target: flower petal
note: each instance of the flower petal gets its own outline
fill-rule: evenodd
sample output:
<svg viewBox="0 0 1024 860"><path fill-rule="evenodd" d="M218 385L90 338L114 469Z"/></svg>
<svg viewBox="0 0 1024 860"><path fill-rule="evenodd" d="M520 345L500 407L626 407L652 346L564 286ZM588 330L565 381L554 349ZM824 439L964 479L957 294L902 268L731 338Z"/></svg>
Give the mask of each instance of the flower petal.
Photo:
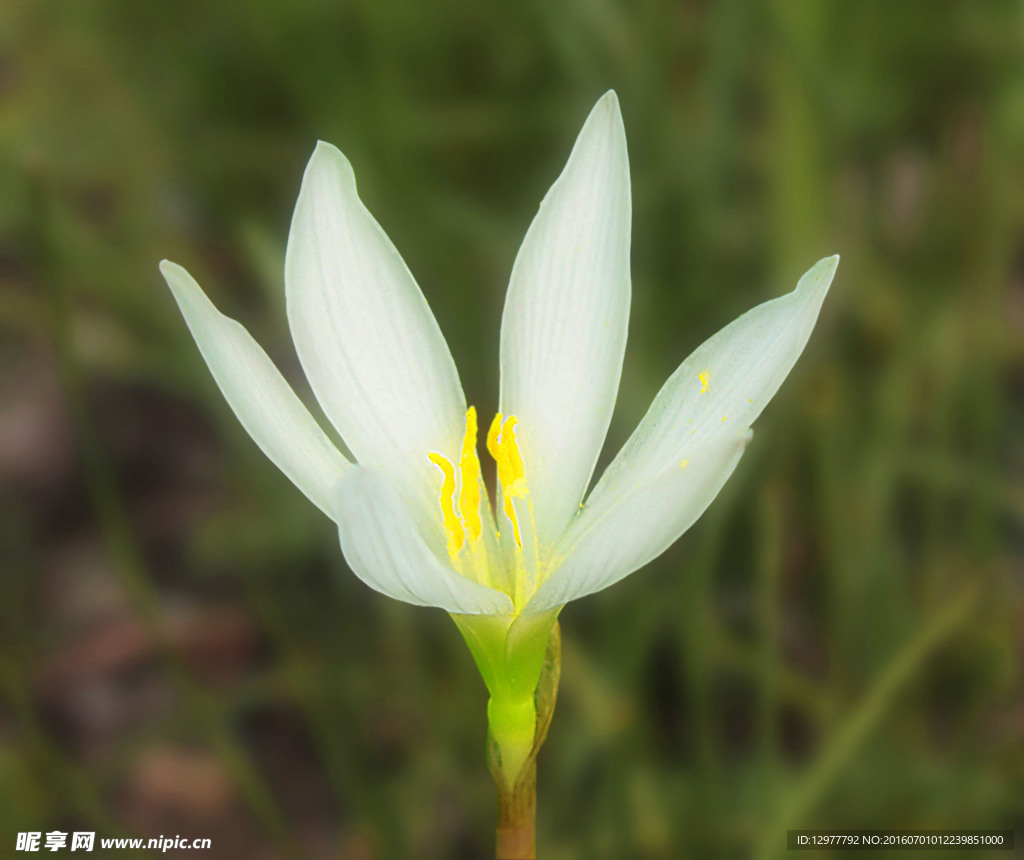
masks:
<svg viewBox="0 0 1024 860"><path fill-rule="evenodd" d="M238 322L220 313L185 268L166 260L161 262L160 268L219 387L239 420L260 448L310 500L328 515L332 515L334 489L342 475L351 464L337 449L303 405L260 346Z"/></svg>
<svg viewBox="0 0 1024 860"><path fill-rule="evenodd" d="M625 346L630 299L629 257L631 210L629 170L624 129L616 95L611 91L599 100L583 127L564 170L545 197L519 251L511 277L501 328L501 413L518 417L517 434L525 463L527 481L535 505L538 539L543 546L555 543L579 506L604 441L617 394Z"/></svg>
<svg viewBox="0 0 1024 860"><path fill-rule="evenodd" d="M570 528L556 557L563 559L560 565L541 586L527 608L529 614L539 613L612 585L661 554L695 522L711 503L735 468L750 437L749 431L740 435L720 436L689 460L667 467L644 484L618 486L615 493L603 494L607 501L576 520Z"/></svg>
<svg viewBox="0 0 1024 860"><path fill-rule="evenodd" d="M553 558L562 565L541 585L528 611L537 612L610 585L661 553L701 514L717 493L738 462L749 427L781 385L806 345L837 267L837 255L820 261L801 278L794 292L753 308L704 343L680 366L659 392L644 418L595 487Z"/></svg>
<svg viewBox="0 0 1024 860"><path fill-rule="evenodd" d="M671 465L687 459L719 437L733 438L751 425L777 391L807 343L838 264L838 255L821 260L800 279L795 291L757 306L732 322L695 350L666 382L638 426L595 487L580 516L584 518L590 505L601 503L601 496L615 486L642 484Z"/></svg>
<svg viewBox="0 0 1024 860"><path fill-rule="evenodd" d="M385 595L411 604L438 607L452 613L503 615L512 613L512 603L506 594L463 577L438 558L418 532L413 512L401 501L390 479L380 470L357 466L347 472L337 488L335 511L343 554L352 570L366 584Z"/></svg>
<svg viewBox="0 0 1024 860"><path fill-rule="evenodd" d="M359 462L387 471L405 495L423 505L436 505L436 472L426 454L435 450L454 460L459 450L465 410L464 394L449 349L419 288L390 240L359 199L351 165L335 147L319 142L306 169L292 222L286 257L287 312L297 351L317 398Z"/></svg>

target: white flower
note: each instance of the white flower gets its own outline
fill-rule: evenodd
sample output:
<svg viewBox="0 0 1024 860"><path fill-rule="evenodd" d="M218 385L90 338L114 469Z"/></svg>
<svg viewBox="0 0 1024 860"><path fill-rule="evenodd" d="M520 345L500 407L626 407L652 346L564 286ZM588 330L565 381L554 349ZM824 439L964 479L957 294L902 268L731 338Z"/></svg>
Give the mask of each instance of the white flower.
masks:
<svg viewBox="0 0 1024 860"><path fill-rule="evenodd" d="M634 433L588 496L586 491L611 418L624 354L631 289L629 269L631 202L625 135L616 95L609 91L589 115L562 173L541 204L516 259L506 301L500 337L500 411L487 434L487 449L497 461L498 490L492 510L477 456L477 416L466 402L450 352L426 301L395 248L358 197L352 168L338 149L319 142L305 172L291 227L286 260L287 311L295 346L315 395L358 463L352 463L337 450L245 328L219 313L186 270L165 260L160 267L228 404L265 454L338 525L343 553L354 572L373 589L410 603L440 607L454 614L499 616L506 632L513 617L538 615L615 583L666 550L708 507L739 461L755 420L789 372L806 344L839 259L823 259L801 279L795 291L750 310L697 349L671 376Z"/></svg>

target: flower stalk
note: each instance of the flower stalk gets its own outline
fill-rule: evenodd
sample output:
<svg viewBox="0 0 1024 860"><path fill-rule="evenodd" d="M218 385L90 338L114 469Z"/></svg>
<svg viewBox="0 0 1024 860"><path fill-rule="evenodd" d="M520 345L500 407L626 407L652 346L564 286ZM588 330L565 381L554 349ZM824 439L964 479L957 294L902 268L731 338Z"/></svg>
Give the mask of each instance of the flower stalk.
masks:
<svg viewBox="0 0 1024 860"><path fill-rule="evenodd" d="M537 686L525 709L522 703L503 703L492 698L488 706L489 724L488 763L498 791L498 812L496 838L496 860L532 860L536 857L535 842L537 754L547 735L556 702L560 675L561 655L560 628L556 621L549 637ZM523 725L520 721L528 713L532 714L529 745L524 757L509 758L508 750L520 750ZM515 715L511 723L501 722L507 713Z"/></svg>

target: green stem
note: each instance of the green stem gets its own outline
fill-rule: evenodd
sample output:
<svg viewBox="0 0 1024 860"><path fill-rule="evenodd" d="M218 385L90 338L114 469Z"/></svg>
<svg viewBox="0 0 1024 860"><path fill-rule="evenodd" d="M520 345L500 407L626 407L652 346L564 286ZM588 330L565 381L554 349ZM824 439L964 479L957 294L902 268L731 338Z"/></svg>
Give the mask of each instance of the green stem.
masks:
<svg viewBox="0 0 1024 860"><path fill-rule="evenodd" d="M496 860L533 860L536 856L535 833L536 809L536 761L534 757L523 768L514 786L510 790L507 782L498 774L494 774L498 790L498 813L496 847Z"/></svg>
<svg viewBox="0 0 1024 860"><path fill-rule="evenodd" d="M535 824L536 818L536 756L546 737L555 706L560 675L561 651L560 628L556 621L549 637L537 686L532 698L518 701L492 697L488 706L490 730L488 761L498 792L498 814L496 840L496 860L533 860L536 856Z"/></svg>

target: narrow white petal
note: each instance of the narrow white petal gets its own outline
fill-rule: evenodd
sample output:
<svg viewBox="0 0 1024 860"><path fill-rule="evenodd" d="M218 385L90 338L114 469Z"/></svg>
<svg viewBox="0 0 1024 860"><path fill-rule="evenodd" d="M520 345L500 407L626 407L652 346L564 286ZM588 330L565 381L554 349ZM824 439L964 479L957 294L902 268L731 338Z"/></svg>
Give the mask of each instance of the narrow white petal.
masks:
<svg viewBox="0 0 1024 860"><path fill-rule="evenodd" d="M750 436L749 432L741 435L720 436L687 461L668 466L643 484L621 484L604 497L609 500L577 519L566 534L554 559L561 564L541 586L526 610L530 613L538 613L610 586L660 555L696 521L711 503L735 468Z"/></svg>
<svg viewBox="0 0 1024 860"><path fill-rule="evenodd" d="M822 259L803 276L794 291L750 310L704 343L669 378L638 427L601 478L548 565L560 564L538 591L529 611L540 611L610 585L664 551L698 517L717 494L739 460L748 429L783 382L806 345L835 272L839 257Z"/></svg>
<svg viewBox="0 0 1024 860"><path fill-rule="evenodd" d="M383 594L411 604L438 607L453 613L505 615L512 612L512 604L507 595L461 576L431 550L418 532L414 512L400 499L387 475L372 468L358 466L348 471L338 486L335 508L343 554L350 567L363 582Z"/></svg>
<svg viewBox="0 0 1024 860"><path fill-rule="evenodd" d="M219 312L185 268L166 260L160 263L160 270L172 291L203 356L224 396L242 424L260 448L314 504L331 517L335 487L345 470L351 465L327 437L265 353L242 325Z"/></svg>
<svg viewBox="0 0 1024 860"><path fill-rule="evenodd" d="M436 470L427 459L427 452L438 451L452 459L458 451L463 429L465 401L454 363L442 334L420 290L392 243L359 199L352 167L339 150L321 141L307 166L293 217L286 258L287 313L300 360L319 401L360 464L384 469L421 508L436 504Z"/></svg>
<svg viewBox="0 0 1024 860"><path fill-rule="evenodd" d="M800 279L795 291L762 304L745 313L701 345L681 365L660 390L644 418L595 487L586 505L602 504L601 496L613 487L628 483L641 484L673 463L686 459L721 436L735 438L751 425L777 391L807 343L838 264L838 255L821 260Z"/></svg>
<svg viewBox="0 0 1024 860"><path fill-rule="evenodd" d="M619 383L626 338L630 298L629 262L631 207L629 174L625 135L617 98L611 91L599 100L583 127L564 170L545 197L521 247L513 269L501 327L501 412L518 417L517 434L535 507L538 538L542 546L556 542L576 510L588 484L607 431Z"/></svg>

